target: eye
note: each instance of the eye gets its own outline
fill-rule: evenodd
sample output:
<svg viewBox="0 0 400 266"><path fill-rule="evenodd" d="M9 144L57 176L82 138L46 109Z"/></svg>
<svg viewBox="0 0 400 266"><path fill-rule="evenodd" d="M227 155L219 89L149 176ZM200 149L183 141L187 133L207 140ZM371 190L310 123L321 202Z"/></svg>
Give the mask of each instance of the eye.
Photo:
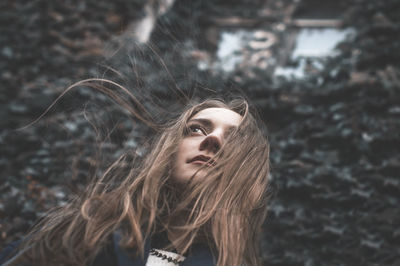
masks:
<svg viewBox="0 0 400 266"><path fill-rule="evenodd" d="M189 130L188 130L190 134L198 134L207 135L207 133L205 129L200 125L194 124L193 124L189 126Z"/></svg>

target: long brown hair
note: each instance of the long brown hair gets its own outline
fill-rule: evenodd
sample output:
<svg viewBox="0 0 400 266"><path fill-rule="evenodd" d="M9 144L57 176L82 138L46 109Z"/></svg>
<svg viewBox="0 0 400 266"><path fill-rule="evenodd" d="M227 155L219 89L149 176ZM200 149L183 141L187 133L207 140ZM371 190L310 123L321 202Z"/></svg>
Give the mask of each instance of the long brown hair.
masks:
<svg viewBox="0 0 400 266"><path fill-rule="evenodd" d="M196 241L207 239L215 254L217 265L260 265L258 243L261 227L266 215L267 191L269 168L269 145L259 126L258 122L250 112L247 102L241 98L225 103L220 100L207 100L200 103L189 105L178 118L164 126L161 132L154 142L152 149L142 162L138 162L136 157L126 153L112 164L101 177L90 185L85 193L75 200L63 206L49 212L47 216L37 224L23 243L16 263L26 260L38 265L84 265L92 263L95 257L108 242L112 233L118 230L121 234L120 247L136 251L136 255L144 255L144 242L156 232L178 230L180 235L171 245L185 254ZM228 138L214 157L218 163L208 171L207 176L199 181L192 178L178 194L175 184L171 181L172 165L179 142L185 135L188 120L201 110L212 107L227 108L240 114L243 118L239 126ZM184 223L176 223L176 217L182 217L183 213L185 218Z"/></svg>

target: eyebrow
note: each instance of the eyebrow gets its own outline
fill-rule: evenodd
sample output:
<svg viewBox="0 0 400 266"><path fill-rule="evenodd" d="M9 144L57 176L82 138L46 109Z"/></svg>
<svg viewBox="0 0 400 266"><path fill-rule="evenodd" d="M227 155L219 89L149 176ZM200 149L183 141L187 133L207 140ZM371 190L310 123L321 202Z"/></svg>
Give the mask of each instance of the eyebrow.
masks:
<svg viewBox="0 0 400 266"><path fill-rule="evenodd" d="M206 127L207 128L212 128L214 127L214 123L211 120L203 118L194 118L196 119L191 119L187 122L189 123L192 122L196 122L200 123ZM227 126L224 136L225 137L234 130L238 128L237 126L231 125L229 126Z"/></svg>

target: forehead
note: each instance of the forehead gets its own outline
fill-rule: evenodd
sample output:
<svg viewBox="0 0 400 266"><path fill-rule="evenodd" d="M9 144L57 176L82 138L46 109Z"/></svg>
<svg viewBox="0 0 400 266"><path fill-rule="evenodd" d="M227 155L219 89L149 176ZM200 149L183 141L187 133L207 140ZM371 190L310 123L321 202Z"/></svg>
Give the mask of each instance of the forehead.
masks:
<svg viewBox="0 0 400 266"><path fill-rule="evenodd" d="M197 119L205 119L209 120L214 123L212 124L227 126L235 126L235 127L239 126L240 122L241 122L242 116L235 112L231 110L224 108L207 108L200 111L193 116L190 120Z"/></svg>

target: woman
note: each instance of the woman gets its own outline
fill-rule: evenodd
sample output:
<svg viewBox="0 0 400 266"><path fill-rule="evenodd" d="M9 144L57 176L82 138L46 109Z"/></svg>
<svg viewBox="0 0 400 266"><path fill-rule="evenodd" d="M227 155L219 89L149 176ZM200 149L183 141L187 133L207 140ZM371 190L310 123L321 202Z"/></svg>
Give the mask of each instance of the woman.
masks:
<svg viewBox="0 0 400 266"><path fill-rule="evenodd" d="M35 228L23 242L6 265L22 265L25 261L29 265L222 265L260 265L257 241L266 213L266 193L269 169L269 146L245 100L234 100L228 103L217 100L207 100L202 103L190 106L174 121L167 125L155 142L151 151L141 163L127 155L123 156L111 166L99 180L91 186L83 196L67 205L50 212Z"/></svg>

